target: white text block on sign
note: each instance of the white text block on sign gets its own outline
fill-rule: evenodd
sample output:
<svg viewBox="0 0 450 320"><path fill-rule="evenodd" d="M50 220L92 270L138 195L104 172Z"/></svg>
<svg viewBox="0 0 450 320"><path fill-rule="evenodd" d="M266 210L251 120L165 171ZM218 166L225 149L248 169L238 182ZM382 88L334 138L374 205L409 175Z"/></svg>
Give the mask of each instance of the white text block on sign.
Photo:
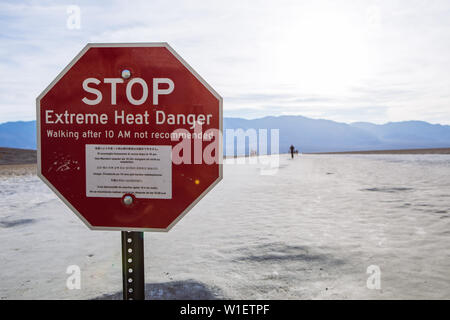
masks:
<svg viewBox="0 0 450 320"><path fill-rule="evenodd" d="M111 145L98 145L86 144L86 197L120 198L125 194L133 194L136 198L151 199L172 199L172 175L171 146Z"/></svg>

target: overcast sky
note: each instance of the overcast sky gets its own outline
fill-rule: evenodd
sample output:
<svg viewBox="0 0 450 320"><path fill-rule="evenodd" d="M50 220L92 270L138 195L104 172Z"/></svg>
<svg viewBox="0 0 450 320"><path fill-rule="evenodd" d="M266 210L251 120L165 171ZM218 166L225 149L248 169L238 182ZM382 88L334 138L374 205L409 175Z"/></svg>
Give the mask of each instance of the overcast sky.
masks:
<svg viewBox="0 0 450 320"><path fill-rule="evenodd" d="M323 1L319 0L299 1L231 1L153 1L2 1L0 6L0 122L35 119L35 99L57 75L88 42L167 42L224 97L224 116L254 118L269 115L301 115L345 122L364 121L379 123L407 120L422 120L434 123L450 124L450 1ZM70 12L70 4L80 8L80 29L75 28L76 20Z"/></svg>

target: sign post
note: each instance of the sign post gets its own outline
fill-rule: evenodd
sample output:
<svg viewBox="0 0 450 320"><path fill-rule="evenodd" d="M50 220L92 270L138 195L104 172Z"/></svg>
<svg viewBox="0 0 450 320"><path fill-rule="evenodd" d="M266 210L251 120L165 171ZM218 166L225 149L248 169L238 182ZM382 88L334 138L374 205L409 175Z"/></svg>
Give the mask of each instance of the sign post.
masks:
<svg viewBox="0 0 450 320"><path fill-rule="evenodd" d="M39 96L36 101L38 160L38 175L79 218L92 230L122 230L122 255L124 299L144 299L144 278L143 231L169 231L203 197L222 179L222 98L166 43L125 43L117 44L102 43L87 45Z"/></svg>
<svg viewBox="0 0 450 320"><path fill-rule="evenodd" d="M130 232L122 231L122 263L123 285L123 300L145 300L145 285L144 262L144 244L143 240L144 236L144 232Z"/></svg>

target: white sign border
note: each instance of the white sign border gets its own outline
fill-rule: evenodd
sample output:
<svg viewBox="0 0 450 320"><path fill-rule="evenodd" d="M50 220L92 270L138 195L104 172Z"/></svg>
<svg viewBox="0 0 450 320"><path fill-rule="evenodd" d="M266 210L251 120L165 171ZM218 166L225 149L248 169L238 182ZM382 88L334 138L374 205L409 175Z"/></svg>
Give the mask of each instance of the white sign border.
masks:
<svg viewBox="0 0 450 320"><path fill-rule="evenodd" d="M149 232L168 232L210 191L223 179L223 161L221 157L223 154L223 145L222 141L223 129L223 98L195 71L167 42L159 42L141 43L137 42L135 43L88 43L62 71L58 75L36 99L36 114L37 146L37 175L85 224L89 229L94 230L128 231ZM122 47L163 47L167 49L203 84L219 101L219 130L221 134L219 138L219 177L198 197L194 201L166 228L132 228L112 227L92 226L77 210L42 174L41 161L41 144L40 125L41 121L40 116L40 101L53 87L75 64L90 48L103 48Z"/></svg>

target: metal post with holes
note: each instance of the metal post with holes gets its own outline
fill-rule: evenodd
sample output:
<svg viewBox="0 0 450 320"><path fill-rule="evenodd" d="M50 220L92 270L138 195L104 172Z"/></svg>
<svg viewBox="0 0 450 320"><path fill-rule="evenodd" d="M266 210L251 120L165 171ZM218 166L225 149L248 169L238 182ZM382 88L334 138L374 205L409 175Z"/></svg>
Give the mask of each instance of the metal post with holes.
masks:
<svg viewBox="0 0 450 320"><path fill-rule="evenodd" d="M123 300L145 300L145 286L144 263L144 246L143 239L144 235L143 232L133 232L121 231L122 239L122 262L123 284Z"/></svg>

